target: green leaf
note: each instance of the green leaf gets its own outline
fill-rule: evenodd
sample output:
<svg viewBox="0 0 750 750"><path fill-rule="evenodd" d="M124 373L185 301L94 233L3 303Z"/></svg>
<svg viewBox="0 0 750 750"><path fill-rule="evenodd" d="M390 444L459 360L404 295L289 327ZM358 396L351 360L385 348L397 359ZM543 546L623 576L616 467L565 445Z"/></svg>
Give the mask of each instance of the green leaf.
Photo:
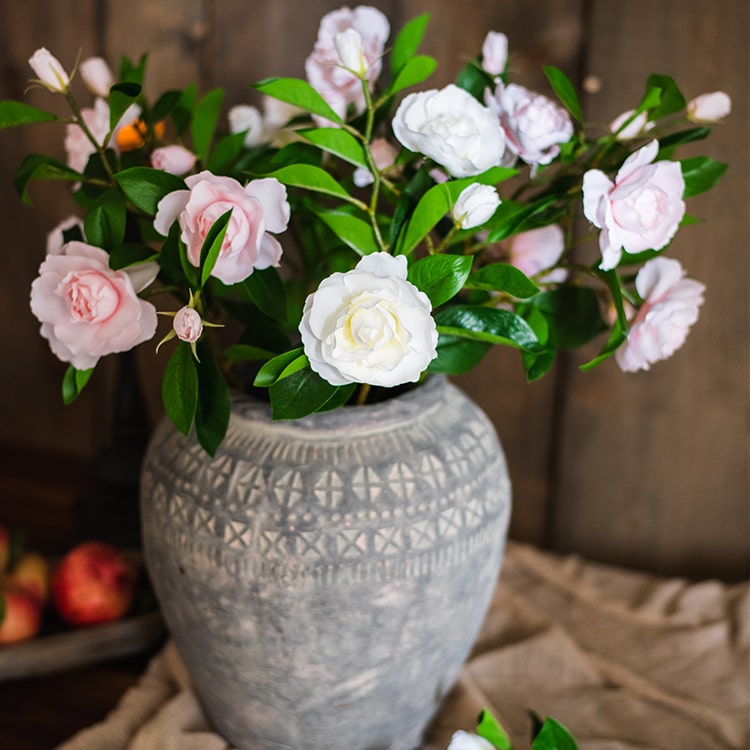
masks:
<svg viewBox="0 0 750 750"><path fill-rule="evenodd" d="M430 19L430 13L424 13L412 19L403 26L394 41L390 61L392 76L395 80L397 75L415 55L421 43Z"/></svg>
<svg viewBox="0 0 750 750"><path fill-rule="evenodd" d="M89 210L85 218L84 227L85 236L88 243L106 250L110 251L122 244L124 239L126 220L126 209L124 195L115 187L111 187L102 194Z"/></svg>
<svg viewBox="0 0 750 750"><path fill-rule="evenodd" d="M127 197L137 208L150 216L155 216L159 201L166 195L177 190L183 190L187 189L183 180L167 172L147 167L132 167L119 172L115 176L116 181Z"/></svg>
<svg viewBox="0 0 750 750"><path fill-rule="evenodd" d="M425 256L410 266L407 279L428 296L433 307L437 307L455 296L462 288L471 271L473 256L441 255Z"/></svg>
<svg viewBox="0 0 750 750"><path fill-rule="evenodd" d="M204 240L201 248L199 272L200 274L200 284L201 288L206 284L214 268L222 247L229 221L230 221L233 209L231 208L224 213L213 223Z"/></svg>
<svg viewBox="0 0 750 750"><path fill-rule="evenodd" d="M136 243L126 243L118 245L110 252L109 259L109 265L111 269L118 270L133 265L152 260L161 259L160 255L147 245Z"/></svg>
<svg viewBox="0 0 750 750"><path fill-rule="evenodd" d="M148 58L148 54L143 54L139 59L137 65L134 65L128 57L123 55L120 62L120 73L119 77L121 81L143 85Z"/></svg>
<svg viewBox="0 0 750 750"><path fill-rule="evenodd" d="M278 381L286 367L292 362L303 354L303 348L299 347L278 355L264 364L260 369L255 378L253 385L260 387L269 387Z"/></svg>
<svg viewBox="0 0 750 750"><path fill-rule="evenodd" d="M470 340L466 338L439 333L436 357L428 364L427 372L440 373L451 375L459 375L474 369L485 355L492 345L487 342Z"/></svg>
<svg viewBox="0 0 750 750"><path fill-rule="evenodd" d="M535 352L542 349L536 334L526 321L518 315L507 310L468 305L457 305L448 307L438 312L435 316L438 332L491 343L503 344Z"/></svg>
<svg viewBox="0 0 750 750"><path fill-rule="evenodd" d="M351 202L355 201L349 194L330 174L320 167L307 164L285 166L265 176L274 177L285 185L298 187L333 196Z"/></svg>
<svg viewBox="0 0 750 750"><path fill-rule="evenodd" d="M198 376L198 402L195 418L196 435L201 445L208 454L213 456L224 438L229 423L231 408L231 399L226 380L218 365L208 342L202 340L197 343L197 349L199 360L197 364Z"/></svg>
<svg viewBox="0 0 750 750"><path fill-rule="evenodd" d="M79 370L70 365L67 369L64 375L62 385L63 400L66 405L73 403L78 397L88 382L95 368L83 370Z"/></svg>
<svg viewBox="0 0 750 750"><path fill-rule="evenodd" d="M711 189L721 178L729 166L725 163L719 162L707 157L698 156L680 161L685 187L683 197L691 197Z"/></svg>
<svg viewBox="0 0 750 750"><path fill-rule="evenodd" d="M546 718L542 727L532 743L531 750L578 750L578 745L569 730L563 725L550 717Z"/></svg>
<svg viewBox="0 0 750 750"><path fill-rule="evenodd" d="M77 182L82 179L82 175L64 164L43 154L30 154L25 157L14 177L14 184L24 203L30 205L31 201L27 190L29 182L35 179L47 179Z"/></svg>
<svg viewBox="0 0 750 750"><path fill-rule="evenodd" d="M553 89L561 102L579 124L583 122L583 114L580 102L575 88L566 74L558 68L551 66L545 66L544 69L545 74Z"/></svg>
<svg viewBox="0 0 750 750"><path fill-rule="evenodd" d="M236 344L226 348L223 353L227 360L231 362L246 361L253 361L268 360L276 355L275 353L257 346L245 344Z"/></svg>
<svg viewBox="0 0 750 750"><path fill-rule="evenodd" d="M358 167L369 168L364 148L361 142L350 133L340 128L314 128L310 129L300 129L295 132L318 147Z"/></svg>
<svg viewBox="0 0 750 750"><path fill-rule="evenodd" d="M162 383L162 399L166 414L177 428L185 435L189 434L196 413L198 398L198 376L195 359L189 344L180 341L175 348L166 366Z"/></svg>
<svg viewBox="0 0 750 750"><path fill-rule="evenodd" d="M219 175L228 174L231 170L233 164L239 157L242 152L244 144L244 133L235 133L220 139L216 144L211 153L208 163L207 168L212 174Z"/></svg>
<svg viewBox="0 0 750 750"><path fill-rule="evenodd" d="M366 255L378 251L379 247L371 224L343 211L325 210L317 210L316 214L339 238L345 244L361 255Z"/></svg>
<svg viewBox="0 0 750 750"><path fill-rule="evenodd" d="M57 120L59 118L54 113L48 112L15 100L0 101L0 129L38 122L48 122Z"/></svg>
<svg viewBox="0 0 750 750"><path fill-rule="evenodd" d="M437 61L432 57L424 55L417 55L409 59L396 75L387 92L387 95L393 95L409 87L417 85L429 78L435 70L437 66Z"/></svg>
<svg viewBox="0 0 750 750"><path fill-rule="evenodd" d="M455 82L456 85L472 94L476 98L481 101L486 88L494 88L495 84L492 76L487 73L473 60L466 64L456 77Z"/></svg>
<svg viewBox="0 0 750 750"><path fill-rule="evenodd" d="M688 143L702 140L709 136L711 132L711 127L702 126L678 131L665 136L659 139L659 143L660 155L663 155L666 150Z"/></svg>
<svg viewBox="0 0 750 750"><path fill-rule="evenodd" d="M405 231L401 234L398 249L398 254L410 254L429 233L433 228L451 209L451 197L445 183L435 185L428 190L420 199L406 225Z"/></svg>
<svg viewBox="0 0 750 750"><path fill-rule="evenodd" d="M182 92L177 90L171 90L163 93L154 104L151 113L151 117L154 122L162 121L172 114L180 102L182 97Z"/></svg>
<svg viewBox="0 0 750 750"><path fill-rule="evenodd" d="M188 128L192 122L193 114L193 110L195 106L195 101L197 97L197 85L194 83L190 83L181 94L177 102L172 111L172 117L177 129L178 135L182 135Z"/></svg>
<svg viewBox="0 0 750 750"><path fill-rule="evenodd" d="M240 284L251 299L263 313L278 321L286 320L287 314L286 288L276 268L270 267L266 269L257 269Z"/></svg>
<svg viewBox="0 0 750 750"><path fill-rule="evenodd" d="M210 150L224 97L224 91L219 87L209 92L199 101L195 107L191 124L191 130L195 151L202 162L208 163Z"/></svg>
<svg viewBox="0 0 750 750"><path fill-rule="evenodd" d="M466 288L505 292L518 299L527 299L539 292L539 288L519 269L509 264L503 263L494 263L480 269L472 274L466 283Z"/></svg>
<svg viewBox="0 0 750 750"><path fill-rule="evenodd" d="M493 746L499 750L512 750L510 738L504 729L497 720L487 709L483 709L479 717L477 728L477 734L490 742Z"/></svg>
<svg viewBox="0 0 750 750"><path fill-rule="evenodd" d="M547 319L550 335L555 344L564 349L572 349L582 345L608 328L602 319L597 295L593 289L586 287L560 287L560 288L543 292L536 296L530 301Z"/></svg>
<svg viewBox="0 0 750 750"><path fill-rule="evenodd" d="M648 77L646 85L647 89L647 97L652 91L659 90L659 95L658 104L647 108L649 120L654 121L669 115L683 111L686 107L686 101L680 90L672 77L665 75L653 74Z"/></svg>
<svg viewBox="0 0 750 750"><path fill-rule="evenodd" d="M306 111L336 123L342 124L343 120L311 85L305 81L293 78L274 77L266 79L254 84L254 88L262 93L301 108Z"/></svg>
<svg viewBox="0 0 750 750"><path fill-rule="evenodd" d="M269 389L272 408L272 419L277 420L299 419L320 409L337 393L338 387L331 385L308 367L297 370L272 385Z"/></svg>
<svg viewBox="0 0 750 750"><path fill-rule="evenodd" d="M108 97L110 112L109 127L111 132L117 125L128 107L140 96L142 89L140 84L132 82L121 82L113 85L110 89L109 98Z"/></svg>

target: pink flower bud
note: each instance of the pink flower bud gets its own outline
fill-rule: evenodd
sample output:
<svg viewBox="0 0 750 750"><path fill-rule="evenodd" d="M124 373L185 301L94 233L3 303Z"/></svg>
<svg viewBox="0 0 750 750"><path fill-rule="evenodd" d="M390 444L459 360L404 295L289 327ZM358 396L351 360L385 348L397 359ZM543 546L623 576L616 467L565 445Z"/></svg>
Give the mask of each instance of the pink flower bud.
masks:
<svg viewBox="0 0 750 750"><path fill-rule="evenodd" d="M490 31L485 38L482 49L482 66L485 71L492 75L499 75L503 73L507 62L508 46L508 40L505 34L497 32Z"/></svg>
<svg viewBox="0 0 750 750"><path fill-rule="evenodd" d="M89 90L96 95L106 99L109 95L110 89L114 82L114 77L108 64L102 57L92 57L81 62L79 68L82 79Z"/></svg>
<svg viewBox="0 0 750 750"><path fill-rule="evenodd" d="M195 164L197 156L181 145L168 145L154 150L150 158L152 167L180 176L186 174L191 171Z"/></svg>
<svg viewBox="0 0 750 750"><path fill-rule="evenodd" d="M203 323L199 313L193 308L184 305L175 315L173 322L173 328L176 334L179 339L188 343L195 343L200 337L203 330Z"/></svg>
<svg viewBox="0 0 750 750"><path fill-rule="evenodd" d="M688 118L695 122L716 122L727 116L731 110L731 99L724 91L717 91L716 92L706 93L694 98L688 103L687 108Z"/></svg>
<svg viewBox="0 0 750 750"><path fill-rule="evenodd" d="M59 61L45 48L43 47L36 50L28 62L40 82L51 91L61 93L67 92L69 81L69 76Z"/></svg>

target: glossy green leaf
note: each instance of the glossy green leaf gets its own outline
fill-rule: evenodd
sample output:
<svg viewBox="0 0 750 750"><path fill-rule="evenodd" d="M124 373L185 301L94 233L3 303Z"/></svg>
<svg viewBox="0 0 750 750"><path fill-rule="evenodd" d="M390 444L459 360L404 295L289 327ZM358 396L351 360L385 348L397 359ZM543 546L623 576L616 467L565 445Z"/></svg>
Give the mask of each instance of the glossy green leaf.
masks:
<svg viewBox="0 0 750 750"><path fill-rule="evenodd" d="M343 123L342 119L310 84L303 80L292 78L275 77L266 79L254 84L254 88L264 94L291 104L311 113L316 114L335 123Z"/></svg>
<svg viewBox="0 0 750 750"><path fill-rule="evenodd" d="M189 344L180 341L176 346L166 366L162 386L162 399L166 414L176 427L185 435L189 434L196 413L198 398L198 376L195 359Z"/></svg>
<svg viewBox="0 0 750 750"><path fill-rule="evenodd" d="M225 175L230 173L233 165L241 155L244 145L244 133L236 133L224 137L218 140L211 152L207 167L212 174L219 175Z"/></svg>
<svg viewBox="0 0 750 750"><path fill-rule="evenodd" d="M580 123L583 123L583 113L576 89L566 74L558 68L551 66L544 66L544 72L547 78L560 101L570 113L574 119Z"/></svg>
<svg viewBox="0 0 750 750"><path fill-rule="evenodd" d="M369 222L342 211L331 211L320 210L315 213L339 238L346 245L361 255L366 255L378 251L379 247L371 224Z"/></svg>
<svg viewBox="0 0 750 750"><path fill-rule="evenodd" d="M66 370L63 378L62 387L63 400L66 405L73 403L78 397L88 382L95 368L83 370L79 370L71 365Z"/></svg>
<svg viewBox="0 0 750 750"><path fill-rule="evenodd" d="M153 248L143 244L137 243L125 243L117 246L110 252L109 259L110 268L117 270L140 263L152 260L162 260L161 255L154 252Z"/></svg>
<svg viewBox="0 0 750 750"><path fill-rule="evenodd" d="M472 60L463 67L456 77L455 84L461 88L467 91L481 102L486 88L492 90L495 85L492 76L487 73L478 65L476 61Z"/></svg>
<svg viewBox="0 0 750 750"><path fill-rule="evenodd" d="M191 124L191 130L195 152L204 163L208 163L209 155L224 97L224 91L219 87L209 92L199 101L195 107Z"/></svg>
<svg viewBox="0 0 750 750"><path fill-rule="evenodd" d="M30 205L31 201L28 192L28 186L31 181L37 179L46 179L76 182L82 180L82 175L61 162L41 154L30 154L25 157L14 177L14 184L24 203Z"/></svg>
<svg viewBox="0 0 750 750"><path fill-rule="evenodd" d="M595 291L587 287L560 287L560 288L543 292L536 296L530 301L547 319L551 339L558 346L564 349L572 349L582 345L608 328L601 316L599 301Z"/></svg>
<svg viewBox="0 0 750 750"><path fill-rule="evenodd" d="M256 375L253 385L260 387L269 387L277 382L288 365L303 354L303 348L299 347L278 355L264 364Z"/></svg>
<svg viewBox="0 0 750 750"><path fill-rule="evenodd" d="M520 299L527 299L539 292L539 288L519 269L509 264L497 262L486 266L471 274L466 284L467 289L479 289L504 292Z"/></svg>
<svg viewBox="0 0 750 750"><path fill-rule="evenodd" d="M198 376L198 403L195 416L196 435L201 445L208 454L213 456L224 438L229 423L231 407L231 398L226 380L215 359L209 343L203 339L196 344L199 360L197 364Z"/></svg>
<svg viewBox="0 0 750 750"><path fill-rule="evenodd" d="M445 215L449 213L451 206L450 192L445 184L437 184L432 187L422 196L407 223L405 231L401 236L398 246L398 254L410 254Z"/></svg>
<svg viewBox="0 0 750 750"><path fill-rule="evenodd" d="M171 115L178 106L182 97L182 92L177 90L170 90L163 93L157 100L152 108L151 115L154 122L158 122L164 120Z"/></svg>
<svg viewBox="0 0 750 750"><path fill-rule="evenodd" d="M187 189L182 179L162 170L155 169L148 167L132 167L119 172L115 176L115 180L133 205L150 216L155 216L159 201L166 195L174 191Z"/></svg>
<svg viewBox="0 0 750 750"><path fill-rule="evenodd" d="M540 351L542 348L536 334L526 321L518 315L507 310L469 305L458 305L445 308L434 315L439 333L463 337L484 342L502 344L532 351Z"/></svg>
<svg viewBox="0 0 750 750"><path fill-rule="evenodd" d="M274 177L285 185L303 188L312 191L329 195L349 201L353 200L345 188L338 183L328 172L319 167L307 164L298 164L283 167L266 175L268 177Z"/></svg>
<svg viewBox="0 0 750 750"><path fill-rule="evenodd" d="M455 296L462 288L471 271L473 257L468 256L444 255L440 254L425 257L412 264L409 268L407 279L428 296L433 307L437 307Z"/></svg>
<svg viewBox="0 0 750 750"><path fill-rule="evenodd" d="M140 95L142 88L140 84L126 81L114 84L110 89L109 98L110 116L109 125L111 131L117 126L126 110L131 106Z"/></svg>
<svg viewBox="0 0 750 750"><path fill-rule="evenodd" d="M244 290L263 313L278 321L286 321L287 311L286 288L277 269L273 267L256 270L241 283Z"/></svg>
<svg viewBox="0 0 750 750"><path fill-rule="evenodd" d="M272 419L277 420L299 419L320 409L336 394L338 387L330 384L307 366L294 372L273 384L269 389L272 409Z"/></svg>
<svg viewBox="0 0 750 750"><path fill-rule="evenodd" d="M340 128L314 128L310 129L300 129L295 132L319 148L332 154L358 167L369 168L364 148L361 142L350 133Z"/></svg>
<svg viewBox="0 0 750 750"><path fill-rule="evenodd" d="M427 372L456 375L465 373L475 368L493 345L487 342L471 340L466 338L439 333L436 356L428 365Z"/></svg>
<svg viewBox="0 0 750 750"><path fill-rule="evenodd" d="M477 728L477 734L487 740L498 750L512 750L511 742L507 733L497 720L487 709L483 709L479 717Z"/></svg>
<svg viewBox="0 0 750 750"><path fill-rule="evenodd" d="M424 13L412 19L402 27L394 41L390 59L392 78L394 78L415 55L421 43L430 19L430 13Z"/></svg>
<svg viewBox="0 0 750 750"><path fill-rule="evenodd" d="M0 101L0 129L23 125L38 122L48 122L57 120L59 118L55 114L32 106L19 101L12 100Z"/></svg>
<svg viewBox="0 0 750 750"><path fill-rule="evenodd" d="M223 353L226 358L229 362L250 361L255 361L268 360L275 356L275 353L257 346L244 344L236 344L226 348Z"/></svg>
<svg viewBox="0 0 750 750"><path fill-rule="evenodd" d="M417 55L409 59L396 75L387 92L388 95L393 95L409 87L417 85L429 78L435 70L437 66L437 61L432 57L424 55Z"/></svg>
<svg viewBox="0 0 750 750"><path fill-rule="evenodd" d="M231 207L215 221L206 235L201 248L199 269L200 273L200 284L201 288L206 284L213 270L220 253L233 209Z"/></svg>
<svg viewBox="0 0 750 750"><path fill-rule="evenodd" d="M693 158L683 159L680 163L685 184L684 197L691 197L706 191L716 185L729 167L726 163L719 162L707 157L698 156Z"/></svg>
<svg viewBox="0 0 750 750"><path fill-rule="evenodd" d="M646 85L646 96L654 100L653 92L658 91L658 104L651 105L646 109L650 120L655 121L666 116L683 111L686 107L686 101L673 78L666 75L653 74L648 77Z"/></svg>
<svg viewBox="0 0 750 750"><path fill-rule="evenodd" d="M578 746L573 736L567 728L559 722L549 717L545 719L540 731L536 736L531 746L531 750L578 750Z"/></svg>
<svg viewBox="0 0 750 750"><path fill-rule="evenodd" d="M113 186L105 191L91 207L86 215L84 223L84 231L87 242L97 247L110 251L122 244L125 236L126 214L125 199L123 193Z"/></svg>

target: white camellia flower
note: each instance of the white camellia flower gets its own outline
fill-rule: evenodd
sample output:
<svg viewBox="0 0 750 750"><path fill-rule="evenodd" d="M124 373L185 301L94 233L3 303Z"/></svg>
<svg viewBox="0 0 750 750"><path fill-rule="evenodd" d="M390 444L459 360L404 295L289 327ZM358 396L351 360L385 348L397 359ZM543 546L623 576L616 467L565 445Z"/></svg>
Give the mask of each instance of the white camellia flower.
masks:
<svg viewBox="0 0 750 750"><path fill-rule="evenodd" d="M500 204L500 199L495 186L474 183L465 188L458 197L452 209L452 216L455 222L463 229L471 229L480 226L490 219Z"/></svg>
<svg viewBox="0 0 750 750"><path fill-rule="evenodd" d="M401 144L409 150L426 155L443 167L454 177L460 178L477 175L494 166L500 166L505 150L505 137L496 116L465 90L452 83L440 90L435 89L409 94L400 104L393 118L393 132Z"/></svg>
<svg viewBox="0 0 750 750"><path fill-rule="evenodd" d="M458 730L453 735L447 750L495 750L494 746L487 740L478 735L466 732L462 730Z"/></svg>
<svg viewBox="0 0 750 750"><path fill-rule="evenodd" d="M384 251L363 257L354 269L345 273L337 272L323 280L316 291L307 297L299 328L305 353L312 369L328 382L336 386L359 383L389 387L416 381L436 354L437 332L428 297L407 280L407 262L405 256L394 257Z"/></svg>
<svg viewBox="0 0 750 750"><path fill-rule="evenodd" d="M341 65L345 68L351 71L361 78L366 76L368 64L365 58L363 40L361 35L355 28L349 28L335 35L334 39L334 43Z"/></svg>

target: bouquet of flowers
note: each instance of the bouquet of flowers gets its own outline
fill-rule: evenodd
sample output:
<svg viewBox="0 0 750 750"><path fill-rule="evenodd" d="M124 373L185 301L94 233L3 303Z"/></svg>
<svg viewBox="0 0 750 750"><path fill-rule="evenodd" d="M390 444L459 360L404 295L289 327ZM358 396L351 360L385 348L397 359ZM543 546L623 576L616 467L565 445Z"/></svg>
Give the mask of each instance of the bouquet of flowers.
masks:
<svg viewBox="0 0 750 750"><path fill-rule="evenodd" d="M600 352L583 367L593 367L612 355L624 371L644 369L677 351L698 316L704 288L663 252L681 225L692 223L684 201L716 184L727 166L702 156L678 160L677 147L708 137L711 124L728 114L731 102L722 91L686 99L672 77L650 75L641 101L598 132L586 125L575 87L560 69L546 67L550 97L510 82L507 37L490 31L479 54L442 90L423 87L437 61L417 52L429 20L426 14L409 21L392 40L388 19L374 7L360 6L326 14L305 67L306 79L274 78L255 83L264 109L242 104L230 108L225 121L221 88L201 95L193 84L148 100L143 89L148 59L122 60L116 77L101 58L84 59L70 73L43 47L29 60L38 84L69 102L69 118L16 101L0 102L0 127L55 120L65 125L66 164L41 153L26 156L14 180L25 202L31 179L68 181L81 211L51 231L46 257L31 288L31 307L54 354L69 365L62 385L66 403L77 398L101 357L156 340L158 315L171 318L171 328L153 347L167 362L162 391L167 416L186 434L193 428L205 451L214 454L228 425L231 386L267 389L275 419L291 419L378 397L435 373L458 374L475 367L493 344L515 347L530 381L546 374L560 349L573 349L601 336ZM160 292L171 292L174 304L158 310L151 300ZM83 107L75 90L80 79L94 104Z"/></svg>

